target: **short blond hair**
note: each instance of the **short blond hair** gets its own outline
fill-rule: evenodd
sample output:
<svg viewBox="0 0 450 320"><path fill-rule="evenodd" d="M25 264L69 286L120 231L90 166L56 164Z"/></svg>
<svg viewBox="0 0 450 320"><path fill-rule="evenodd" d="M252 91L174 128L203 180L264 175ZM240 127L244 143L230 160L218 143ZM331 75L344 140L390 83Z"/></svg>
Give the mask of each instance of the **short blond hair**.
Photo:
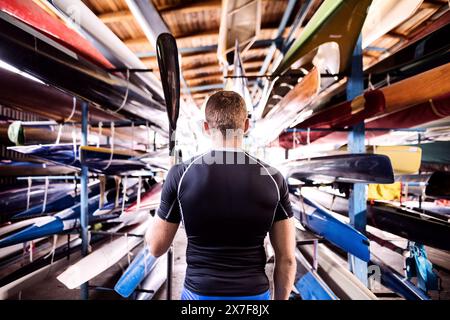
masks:
<svg viewBox="0 0 450 320"><path fill-rule="evenodd" d="M210 128L219 130L224 135L226 135L227 130L231 130L244 129L244 123L247 116L247 111L244 99L237 93L233 91L218 91L209 97L205 109L205 118Z"/></svg>

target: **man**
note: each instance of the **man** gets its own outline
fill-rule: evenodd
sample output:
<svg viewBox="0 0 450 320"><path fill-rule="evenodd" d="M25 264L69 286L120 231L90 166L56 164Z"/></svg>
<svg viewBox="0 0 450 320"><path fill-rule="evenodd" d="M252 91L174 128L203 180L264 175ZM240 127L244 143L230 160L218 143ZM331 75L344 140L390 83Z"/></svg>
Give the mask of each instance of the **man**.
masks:
<svg viewBox="0 0 450 320"><path fill-rule="evenodd" d="M160 256L169 249L181 220L184 224L188 241L186 254L187 264L186 278L182 295L183 300L253 299L258 300L270 300L269 282L265 272L266 258L264 247L264 240L268 232L275 255L274 284L274 299L288 299L294 282L296 263L294 254L295 246L295 234L286 181L278 171L248 154L242 150L243 136L248 129L249 125L245 103L239 94L229 91L220 91L211 96L206 104L204 130L212 139L213 150L171 168L163 187L160 206L153 225L146 234L146 239L150 252L155 256Z"/></svg>

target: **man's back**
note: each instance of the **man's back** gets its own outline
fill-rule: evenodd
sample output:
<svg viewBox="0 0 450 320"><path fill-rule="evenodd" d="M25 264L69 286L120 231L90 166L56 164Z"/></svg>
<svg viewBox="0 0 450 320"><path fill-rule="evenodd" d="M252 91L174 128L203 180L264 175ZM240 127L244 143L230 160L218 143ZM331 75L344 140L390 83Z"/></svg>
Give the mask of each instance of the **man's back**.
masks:
<svg viewBox="0 0 450 320"><path fill-rule="evenodd" d="M269 289L269 284L265 272L266 257L263 245L264 239L274 222L292 216L286 183L279 172L242 151L228 150L214 150L171 168L165 184L158 215L165 220L176 223L183 219L188 239L187 256L186 288L197 294L216 296L245 295L257 295Z"/></svg>

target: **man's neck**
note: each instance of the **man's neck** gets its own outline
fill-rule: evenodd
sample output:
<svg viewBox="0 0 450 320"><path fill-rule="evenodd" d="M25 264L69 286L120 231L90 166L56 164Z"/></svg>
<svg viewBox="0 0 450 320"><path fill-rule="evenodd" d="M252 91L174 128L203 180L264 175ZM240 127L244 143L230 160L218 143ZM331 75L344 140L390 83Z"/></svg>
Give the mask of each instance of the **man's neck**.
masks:
<svg viewBox="0 0 450 320"><path fill-rule="evenodd" d="M226 149L233 149L231 150L237 149L239 150L243 148L243 141L242 136L241 138L237 138L229 140L215 139L212 142L212 148L217 150Z"/></svg>

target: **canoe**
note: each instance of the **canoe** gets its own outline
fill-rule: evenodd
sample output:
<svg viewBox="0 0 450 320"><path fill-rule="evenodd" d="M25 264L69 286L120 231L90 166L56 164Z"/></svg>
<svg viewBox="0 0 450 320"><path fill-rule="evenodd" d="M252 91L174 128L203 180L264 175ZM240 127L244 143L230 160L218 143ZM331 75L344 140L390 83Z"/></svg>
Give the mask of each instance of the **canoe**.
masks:
<svg viewBox="0 0 450 320"><path fill-rule="evenodd" d="M140 288L146 290L153 292L139 292L136 297L136 300L148 300L152 299L157 292L161 287L167 279L167 254L162 255L156 262L151 273L147 275L147 276L141 283Z"/></svg>
<svg viewBox="0 0 450 320"><path fill-rule="evenodd" d="M109 175L117 175L132 171L148 170L149 166L144 162L137 159L133 159L131 158L140 154L130 150L119 150L99 147L85 146L80 146L80 163L87 166L92 171Z"/></svg>
<svg viewBox="0 0 450 320"><path fill-rule="evenodd" d="M292 64L318 47L322 44L329 42L335 42L338 44L340 61L339 66L339 72L346 70L349 64L355 45L364 23L371 0L325 0L309 21L301 34L295 41L286 53L278 66L273 73L273 77L283 74ZM346 24L341 22L346 20Z"/></svg>
<svg viewBox="0 0 450 320"><path fill-rule="evenodd" d="M295 254L296 259L297 263L297 271L294 285L303 300L339 300L329 287L326 284L303 256L297 248Z"/></svg>
<svg viewBox="0 0 450 320"><path fill-rule="evenodd" d="M360 280L338 261L332 251L323 244L319 244L317 253L318 268L317 270L318 274L338 298L344 300L377 300L378 298L366 287L362 284ZM297 247L308 262L312 263L314 255L314 250L312 245L297 245Z"/></svg>
<svg viewBox="0 0 450 320"><path fill-rule="evenodd" d="M303 108L315 98L320 88L320 75L317 69L313 68L307 75L286 94L278 104L265 115L264 119L258 120L250 133L251 137L259 143L259 145L265 145L277 138Z"/></svg>
<svg viewBox="0 0 450 320"><path fill-rule="evenodd" d="M305 226L316 234L325 239L347 252L359 258L364 261L370 261L369 242L366 236L365 236L351 226L342 222L334 217L333 213L323 207L316 202L308 199L308 188L303 188L299 191L301 192L301 197L291 197L291 201L294 205L294 213L297 219Z"/></svg>
<svg viewBox="0 0 450 320"><path fill-rule="evenodd" d="M164 119L163 105L152 99L148 93L125 79L118 77L80 57L68 49L60 45L17 20L4 13L0 12L0 25L4 32L0 36L3 47L0 57L4 62L17 68L29 74L43 82L50 84L93 103L115 112L119 111L131 113L135 116L148 120L150 124L164 134L166 126ZM33 50L37 45L40 49L39 51Z"/></svg>
<svg viewBox="0 0 450 320"><path fill-rule="evenodd" d="M11 162L0 162L0 176L5 177L19 177L42 176L65 175L70 175L75 173L78 171L74 168L69 168L64 166L58 165L48 164L33 162L9 161Z"/></svg>
<svg viewBox="0 0 450 320"><path fill-rule="evenodd" d="M115 285L114 290L120 295L125 298L128 298L135 290L143 280L145 278L151 273L157 262L158 258L152 256L147 246L145 248L140 250L131 263L127 268Z"/></svg>
<svg viewBox="0 0 450 320"><path fill-rule="evenodd" d="M72 189L66 193L61 194L60 197L55 197L55 199L48 201L45 205L45 211L43 204L33 206L26 210L16 213L11 219L24 219L37 216L42 215L53 212L57 212L73 206L80 201L80 197L79 193L75 193L75 188L72 184ZM89 184L88 187L88 194L91 196L95 195L99 193L100 189L99 183L97 181Z"/></svg>
<svg viewBox="0 0 450 320"><path fill-rule="evenodd" d="M387 202L382 202L376 201L367 205L367 223L372 226L418 243L444 250L450 250L450 245L448 241L448 237L450 230L450 224L441 220L414 210L399 207ZM340 196L335 196L323 191L316 190L308 196L326 208L342 215L348 216L348 199Z"/></svg>
<svg viewBox="0 0 450 320"><path fill-rule="evenodd" d="M237 41L244 52L250 48L258 35L261 27L261 15L262 9L261 4L261 0L227 0L222 1L220 22L217 54L219 59L223 65L231 64L227 58L227 54L231 53L235 48L235 44Z"/></svg>
<svg viewBox="0 0 450 320"><path fill-rule="evenodd" d="M389 97L384 93L386 101L386 110L387 114L377 115L374 118L366 120L366 128L409 128L419 126L426 126L426 124L437 120L444 119L450 115L450 87L446 94L430 98L421 103L397 110L401 107L392 101L393 97ZM310 132L310 142L318 144L343 144L347 142L347 132ZM292 148L291 138L292 133L285 133L280 136L279 141L280 146L287 148ZM389 130L379 130L375 131L366 131L366 139L373 139L389 133ZM306 136L306 132L296 133L299 138L301 143L305 144ZM410 95L414 96L414 93L409 93L409 90L420 89L416 86L408 89L408 94L405 94L405 97ZM302 128L302 123L297 126ZM391 87L398 85L394 83ZM450 73L450 63L448 66ZM412 102L416 99L411 99Z"/></svg>
<svg viewBox="0 0 450 320"><path fill-rule="evenodd" d="M27 209L28 187L18 187L0 192L0 206L1 210L0 219L0 223L9 219L13 215ZM47 192L47 202L51 202L65 194L73 190L73 184L67 183L50 183ZM30 196L29 205L30 208L43 204L45 193L45 186L42 184L31 186L29 196Z"/></svg>
<svg viewBox="0 0 450 320"><path fill-rule="evenodd" d="M251 96L248 87L248 81L245 77L245 71L240 54L239 45L237 41L234 52L233 73L233 78L227 78L224 86L224 90L237 92L244 99L247 109L248 114L251 115L253 110L253 104Z"/></svg>
<svg viewBox="0 0 450 320"><path fill-rule="evenodd" d="M141 197L140 202L136 201L126 208L124 214L129 214L133 213L138 210L146 210L148 211L157 209L159 205L161 197L162 187L162 183L158 183L153 185L150 190L145 193Z"/></svg>
<svg viewBox="0 0 450 320"><path fill-rule="evenodd" d="M18 107L27 111L35 113L49 119L61 122L68 120L73 112L73 114L70 120L74 121L81 122L81 100L77 99L74 109L73 106L73 96L56 88L23 76L19 74L0 68L0 101L5 104ZM92 106L89 110L89 114L91 121L119 120L124 118L122 115L105 112L96 107ZM17 91L19 87L22 94L18 95Z"/></svg>
<svg viewBox="0 0 450 320"><path fill-rule="evenodd" d="M59 20L48 13L33 1L11 0L0 2L0 10L18 19L66 47L85 57L87 59L101 67L109 69L114 67L92 44L73 30L69 28Z"/></svg>
<svg viewBox="0 0 450 320"><path fill-rule="evenodd" d="M20 243L55 234L61 233L65 231L73 229L79 226L81 205L79 203L52 216L49 216L47 221L36 223L20 231L0 239L0 247L4 247ZM88 204L88 213L91 214L98 209L100 195L89 198Z"/></svg>
<svg viewBox="0 0 450 320"><path fill-rule="evenodd" d="M55 251L55 254L52 262L52 256L43 257L38 259L22 268L15 271L8 276L0 279L0 300L10 299L15 297L19 292L36 284L44 280L48 277L50 270L56 270L71 262L66 257L66 255L69 251L72 259L76 259L82 254L78 251L81 244L81 239L75 239L70 242L70 250L66 251L67 244L65 243Z"/></svg>
<svg viewBox="0 0 450 320"><path fill-rule="evenodd" d="M376 40L402 23L414 14L419 8L423 1L424 0L373 0L369 8L362 30L362 48L364 49Z"/></svg>
<svg viewBox="0 0 450 320"><path fill-rule="evenodd" d="M72 265L57 277L58 280L70 289L76 288L100 274L115 264L143 241L142 237L127 236L129 237L121 237L107 243ZM147 222L143 223L130 229L128 233L136 235L144 235L148 227L150 220Z"/></svg>
<svg viewBox="0 0 450 320"><path fill-rule="evenodd" d="M145 65L97 16L80 0L53 0L50 2L44 1L49 8L57 8L56 12L60 14L61 18L70 21L73 13L73 8L77 8L80 15L84 19L79 19L79 25L75 25L78 31L91 40L94 45L106 56L110 56L123 63L126 67L136 69L148 69ZM140 78L147 86L154 100L164 104L162 87L160 82L153 73L147 72L136 73L136 77Z"/></svg>
<svg viewBox="0 0 450 320"><path fill-rule="evenodd" d="M447 35L450 30L450 25L447 20L444 26L440 25L435 32L426 35L413 41L408 41L406 45L396 52L372 66L364 71L365 80L365 88L368 88L368 77L370 76L373 87L379 89L388 85L386 78L388 73L390 82L392 84L402 81L446 64L449 59L449 44L445 40ZM293 123L294 126L315 113L346 101L346 81L342 80L320 93L317 99L304 109L304 110ZM416 103L422 91L418 88L419 92L415 92L411 97L413 100L409 105ZM440 87L428 88L437 91L428 95L428 97L441 94ZM402 87L407 93L410 86L406 85ZM425 97L422 102L428 101ZM428 81L433 77L429 77Z"/></svg>
<svg viewBox="0 0 450 320"><path fill-rule="evenodd" d="M394 181L392 166L388 157L383 155L359 154L340 154L336 155L289 161L285 165L286 177L304 181L313 181L317 183L345 182L352 183L393 183Z"/></svg>
<svg viewBox="0 0 450 320"><path fill-rule="evenodd" d="M404 186L408 188L408 193L417 196L425 196L432 199L450 199L450 173L445 171L437 171L430 174L410 175L403 176L396 179L401 182Z"/></svg>

